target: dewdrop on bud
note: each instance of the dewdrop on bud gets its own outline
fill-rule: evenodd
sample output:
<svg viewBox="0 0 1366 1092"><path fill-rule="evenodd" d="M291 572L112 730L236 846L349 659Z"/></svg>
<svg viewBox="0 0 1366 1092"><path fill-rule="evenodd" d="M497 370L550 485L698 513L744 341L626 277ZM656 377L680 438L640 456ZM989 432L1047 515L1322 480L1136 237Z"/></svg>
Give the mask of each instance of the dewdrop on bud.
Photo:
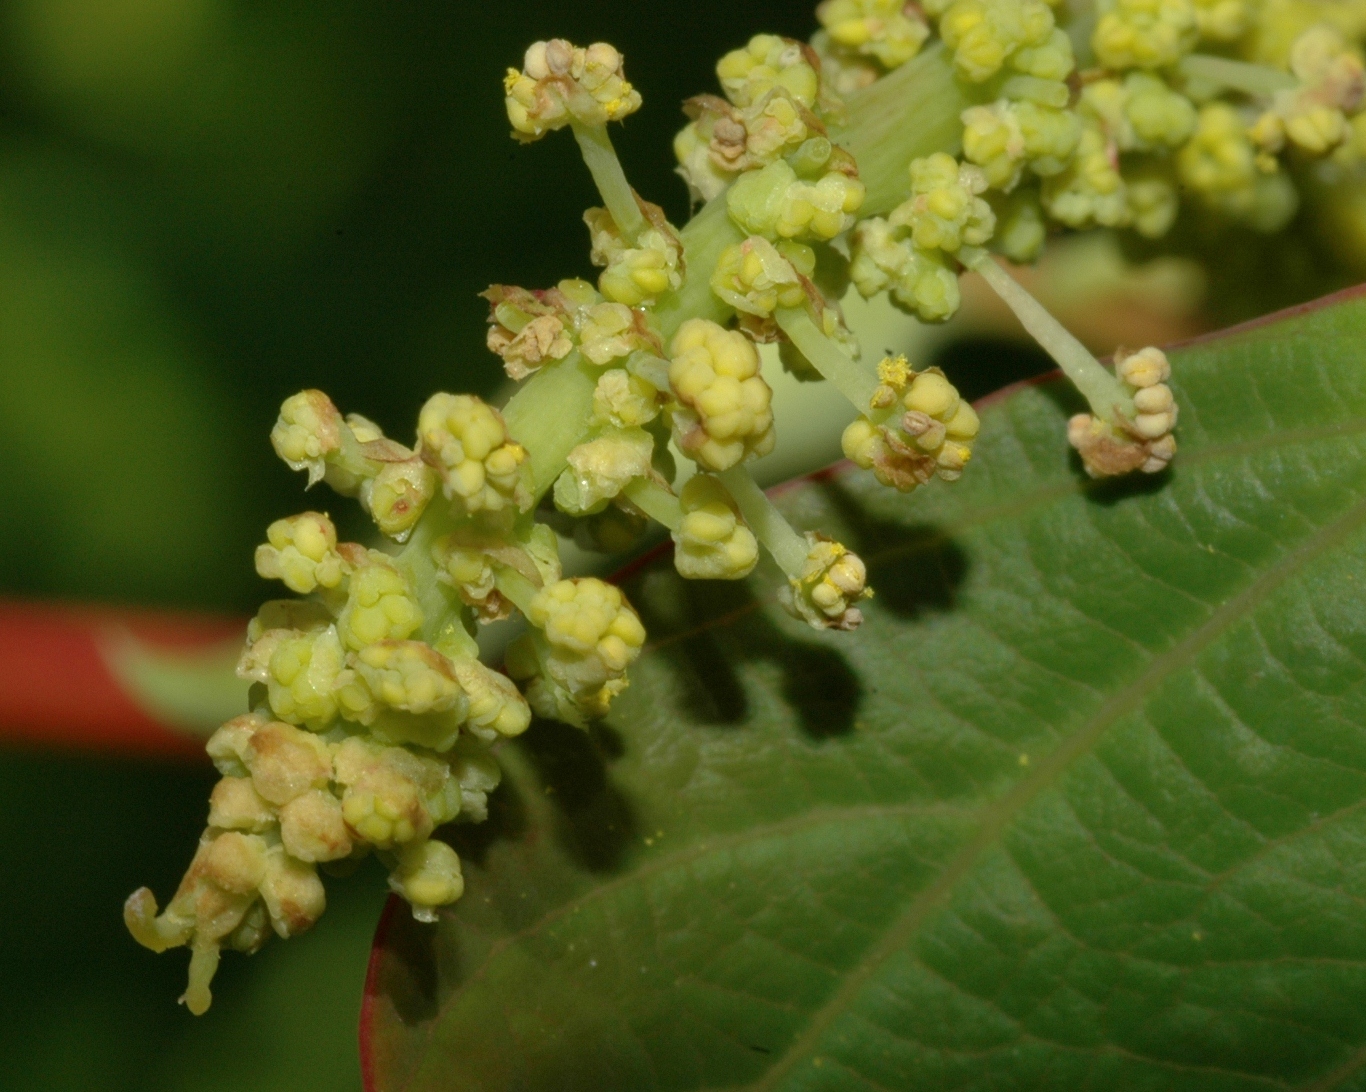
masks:
<svg viewBox="0 0 1366 1092"><path fill-rule="evenodd" d="M417 920L430 923L436 920L435 908L456 902L464 892L464 884L458 856L450 846L432 839L406 845L400 853L398 865L390 875L388 883L393 892L408 901Z"/></svg>
<svg viewBox="0 0 1366 1092"><path fill-rule="evenodd" d="M815 270L815 255L811 249L799 243L783 240L776 246L761 236L753 235L743 242L726 248L719 257L710 280L711 289L721 300L743 313L767 319L776 309L802 306L808 299L804 282Z"/></svg>
<svg viewBox="0 0 1366 1092"><path fill-rule="evenodd" d="M641 105L641 96L624 77L622 55L608 43L596 43L586 48L576 47L561 38L533 43L526 51L523 70L509 69L504 80L505 104L515 138L524 142L535 141L546 133L574 122L598 128L634 113Z"/></svg>
<svg viewBox="0 0 1366 1092"><path fill-rule="evenodd" d="M860 558L841 544L814 533L807 533L809 550L801 575L790 579L780 596L783 606L795 617L818 629L852 630L860 625L863 619L862 612L853 605L873 593L866 586L866 568Z"/></svg>
<svg viewBox="0 0 1366 1092"><path fill-rule="evenodd" d="M711 475L697 474L683 486L679 498L683 514L679 527L673 533L675 566L680 575L688 579L741 579L751 573L758 561L758 545L754 535L741 519L738 507L720 481Z"/></svg>
<svg viewBox="0 0 1366 1092"><path fill-rule="evenodd" d="M916 55L929 35L929 27L916 5L899 0L825 0L817 7L816 15L828 34L831 42L842 49L874 58L886 69L896 68Z"/></svg>
<svg viewBox="0 0 1366 1092"><path fill-rule="evenodd" d="M525 480L527 451L510 438L501 414L474 395L434 394L420 410L418 427L421 457L441 475L444 494L465 512L498 511L510 506L524 511L532 502Z"/></svg>
<svg viewBox="0 0 1366 1092"><path fill-rule="evenodd" d="M255 558L256 572L265 579L279 579L294 592L307 595L319 587L330 589L338 586L350 568L338 552L335 526L325 514L306 512L299 515L275 521L267 529L267 542L257 547Z"/></svg>
<svg viewBox="0 0 1366 1092"><path fill-rule="evenodd" d="M567 467L554 484L554 502L559 510L570 515L583 516L600 511L634 479L652 477L653 437L641 428L621 429L608 427L594 438L573 448L566 458Z"/></svg>
<svg viewBox="0 0 1366 1092"><path fill-rule="evenodd" d="M772 391L759 373L760 363L754 344L739 331L728 331L710 320L693 318L682 323L671 344L670 383L681 406L673 415L674 438L682 451L708 470L723 471L750 457L759 457L772 450L775 440L771 407Z"/></svg>
<svg viewBox="0 0 1366 1092"><path fill-rule="evenodd" d="M1135 412L1132 419L1116 414L1112 424L1090 414L1076 414L1068 423L1068 441L1081 455L1085 469L1091 477L1115 476L1137 470L1147 473L1158 473L1170 464L1176 452L1176 441L1172 434L1178 415L1178 409L1166 380L1170 378L1170 364L1161 349L1150 347L1122 357L1116 363L1116 374L1132 397Z"/></svg>
<svg viewBox="0 0 1366 1092"><path fill-rule="evenodd" d="M749 106L776 87L780 87L808 109L814 107L819 93L819 77L814 53L803 43L769 34L753 36L746 47L727 53L717 64L717 75L728 99L739 108Z"/></svg>

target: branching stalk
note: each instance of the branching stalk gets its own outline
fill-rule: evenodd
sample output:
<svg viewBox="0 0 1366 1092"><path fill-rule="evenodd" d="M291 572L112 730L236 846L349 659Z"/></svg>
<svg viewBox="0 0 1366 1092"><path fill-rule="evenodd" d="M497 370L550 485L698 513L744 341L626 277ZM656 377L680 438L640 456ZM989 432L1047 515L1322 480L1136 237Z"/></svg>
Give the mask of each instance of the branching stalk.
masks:
<svg viewBox="0 0 1366 1092"><path fill-rule="evenodd" d="M605 204L623 238L629 244L634 242L644 228L645 221L633 191L626 178L605 126L589 126L575 120L572 128L585 163Z"/></svg>
<svg viewBox="0 0 1366 1092"><path fill-rule="evenodd" d="M718 475L739 508L746 522L758 540L770 553L778 565L789 578L800 579L803 575L809 550L808 542L794 530L755 481L745 465L737 465Z"/></svg>
<svg viewBox="0 0 1366 1092"><path fill-rule="evenodd" d="M1130 418L1134 412L1132 399L1120 382L1096 360L1089 350L983 250L964 247L960 253L963 262L979 274L1013 312L1028 332L1057 363L1086 399L1097 416L1112 423L1117 413Z"/></svg>
<svg viewBox="0 0 1366 1092"><path fill-rule="evenodd" d="M682 511L677 497L657 481L643 478L632 479L622 492L631 502L648 516L672 531L677 530L682 521Z"/></svg>
<svg viewBox="0 0 1366 1092"><path fill-rule="evenodd" d="M782 308L774 314L778 325L816 370L834 386L861 413L867 413L878 384L876 377L846 354L841 347L825 335L816 325L805 308Z"/></svg>
<svg viewBox="0 0 1366 1092"><path fill-rule="evenodd" d="M1261 65L1206 54L1192 54L1182 59L1177 67L1183 76L1255 96L1270 96L1279 91L1294 89L1298 84L1296 78L1288 72Z"/></svg>

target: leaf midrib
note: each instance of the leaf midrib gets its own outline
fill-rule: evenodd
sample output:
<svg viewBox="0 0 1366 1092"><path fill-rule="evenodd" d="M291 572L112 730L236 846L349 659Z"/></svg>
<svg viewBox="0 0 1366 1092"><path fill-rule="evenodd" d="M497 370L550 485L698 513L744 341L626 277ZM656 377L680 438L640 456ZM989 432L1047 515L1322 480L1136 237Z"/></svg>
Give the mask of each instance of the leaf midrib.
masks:
<svg viewBox="0 0 1366 1092"><path fill-rule="evenodd" d="M1054 783L1074 761L1093 750L1110 726L1135 709L1171 675L1189 664L1195 657L1310 562L1334 546L1366 522L1366 498L1331 523L1320 528L1293 551L1255 578L1244 590L1218 608L1184 640L1153 659L1141 675L1106 701L1089 720L1040 761L1035 771L983 810L980 829L931 884L914 896L904 912L883 932L828 1001L808 1018L806 1029L760 1079L743 1087L746 1092L769 1092L802 1059L808 1056L828 1027L849 1007L880 968L911 941L930 916L1032 800Z"/></svg>

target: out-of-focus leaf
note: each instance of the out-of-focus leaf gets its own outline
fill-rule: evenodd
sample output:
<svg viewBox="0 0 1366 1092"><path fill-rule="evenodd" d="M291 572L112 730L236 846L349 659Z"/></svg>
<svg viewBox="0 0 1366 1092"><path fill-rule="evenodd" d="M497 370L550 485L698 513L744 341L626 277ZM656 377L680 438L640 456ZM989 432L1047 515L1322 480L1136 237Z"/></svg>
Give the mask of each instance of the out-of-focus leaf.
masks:
<svg viewBox="0 0 1366 1092"><path fill-rule="evenodd" d="M769 597L776 574L762 571L746 589L684 583L663 557L627 581L653 641L607 725L592 735L540 723L508 754L494 822L465 843L467 893L433 929L393 912L372 961L363 1046L372 1090L556 1090L1172 1089L1229 1092L1363 1087L1366 1076L1366 673L1366 298L1359 294L1175 353L1182 453L1170 477L1096 485L1083 479L1062 438L1071 398L1059 383L1021 389L987 407L975 459L963 482L902 498L849 471L797 485L781 501L796 522L834 532L866 557L878 593L856 635L817 635L788 620Z"/></svg>

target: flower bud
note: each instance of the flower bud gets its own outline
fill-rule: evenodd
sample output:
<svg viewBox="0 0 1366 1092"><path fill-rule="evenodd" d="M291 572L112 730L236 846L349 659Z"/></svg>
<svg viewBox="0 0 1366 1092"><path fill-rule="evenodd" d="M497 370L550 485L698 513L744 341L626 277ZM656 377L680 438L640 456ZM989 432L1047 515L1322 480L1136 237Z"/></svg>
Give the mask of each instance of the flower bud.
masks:
<svg viewBox="0 0 1366 1092"><path fill-rule="evenodd" d="M739 331L729 331L706 319L689 319L681 325L671 344L670 383L681 406L673 415L674 438L682 450L705 468L716 471L725 470L750 457L762 456L772 450L774 440L770 388L759 374L760 362L753 344Z"/></svg>
<svg viewBox="0 0 1366 1092"><path fill-rule="evenodd" d="M758 560L758 545L754 535L743 522L738 508L721 482L709 474L697 474L684 485L679 498L683 514L679 529L673 532L675 566L680 575L689 579L742 579L754 569Z"/></svg>

